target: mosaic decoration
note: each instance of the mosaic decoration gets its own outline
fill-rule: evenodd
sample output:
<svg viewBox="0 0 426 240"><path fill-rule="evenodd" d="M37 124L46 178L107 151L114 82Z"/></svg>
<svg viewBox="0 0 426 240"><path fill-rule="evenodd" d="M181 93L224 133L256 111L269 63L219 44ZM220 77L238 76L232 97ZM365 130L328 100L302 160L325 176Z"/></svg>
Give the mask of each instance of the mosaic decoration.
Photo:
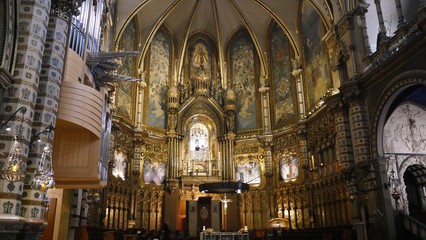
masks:
<svg viewBox="0 0 426 240"><path fill-rule="evenodd" d="M304 47L305 67L304 65L306 82L307 88L308 108L312 108L324 94L326 94L327 90L333 87L329 66L328 58L325 51L321 38L321 20L318 14L309 2L305 0L303 3L302 12L302 16L303 39Z"/></svg>
<svg viewBox="0 0 426 240"><path fill-rule="evenodd" d="M385 124L383 135L383 141L385 153L396 153L419 154L426 154L426 108L423 106L416 105L410 102L405 102L397 107Z"/></svg>
<svg viewBox="0 0 426 240"><path fill-rule="evenodd" d="M280 27L275 23L273 28L272 28L270 44L271 44L271 51L274 97L274 122L275 126L281 126L286 121L295 117L295 111L294 100L292 96L294 89L293 89L291 69L291 59L290 55L291 53L289 41L287 37Z"/></svg>
<svg viewBox="0 0 426 240"><path fill-rule="evenodd" d="M198 69L200 68L200 67L202 63L207 74L211 75L211 50L209 46L202 40L198 40L191 46L190 53L191 58L190 61L190 78L192 79L197 76L196 75Z"/></svg>
<svg viewBox="0 0 426 240"><path fill-rule="evenodd" d="M290 154L279 159L280 173L280 180L283 181L288 181L297 179L299 176L299 160L297 155L295 154Z"/></svg>
<svg viewBox="0 0 426 240"><path fill-rule="evenodd" d="M143 169L143 179L146 184L151 184L151 183L159 185L164 183L166 172L166 163L162 162L153 161L149 160L145 160L144 162Z"/></svg>
<svg viewBox="0 0 426 240"><path fill-rule="evenodd" d="M170 60L170 45L169 40L165 33L161 30L159 30L154 37L151 44L150 54L149 79L149 93L147 121L148 125L164 129L166 128L166 118L167 104L166 106L168 85Z"/></svg>
<svg viewBox="0 0 426 240"><path fill-rule="evenodd" d="M125 117L132 119L132 98L134 83L130 82L122 81L118 85L116 100L117 106L117 111ZM121 45L121 49L126 51L130 51L134 50L137 46L136 37L136 28L137 24L135 19L133 19L126 28L123 34ZM135 67L135 57L123 57L122 60L122 64L119 69L119 73L126 76L133 76Z"/></svg>
<svg viewBox="0 0 426 240"><path fill-rule="evenodd" d="M242 130L253 129L257 128L256 107L256 97L255 74L255 65L254 46L248 34L243 34L237 38L232 47L232 54L231 58L232 62L232 66L233 88L237 95L236 122L236 130Z"/></svg>
<svg viewBox="0 0 426 240"><path fill-rule="evenodd" d="M261 180L261 171L260 164L257 162L244 162L246 163L236 164L236 181L239 181L250 184L260 184Z"/></svg>

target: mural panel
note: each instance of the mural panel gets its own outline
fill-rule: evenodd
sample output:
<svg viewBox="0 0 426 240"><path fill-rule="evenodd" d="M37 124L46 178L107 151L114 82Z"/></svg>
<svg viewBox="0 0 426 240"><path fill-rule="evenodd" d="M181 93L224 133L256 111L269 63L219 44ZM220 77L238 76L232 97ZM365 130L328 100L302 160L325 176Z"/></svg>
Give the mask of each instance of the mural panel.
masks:
<svg viewBox="0 0 426 240"><path fill-rule="evenodd" d="M232 47L232 54L231 58L232 62L232 66L233 88L237 95L236 114L236 129L238 130L257 129L256 106L256 97L255 74L255 65L254 46L248 34L242 34L234 43Z"/></svg>
<svg viewBox="0 0 426 240"><path fill-rule="evenodd" d="M299 176L299 160L297 155L295 154L289 154L279 159L280 173L280 180L283 181L288 181L297 179Z"/></svg>
<svg viewBox="0 0 426 240"><path fill-rule="evenodd" d="M260 164L257 162L246 162L244 163L236 164L236 181L239 181L250 184L260 184L261 180L261 171Z"/></svg>
<svg viewBox="0 0 426 240"><path fill-rule="evenodd" d="M321 38L321 19L310 3L305 0L303 3L302 14L303 42L304 46L305 68L304 66L307 91L308 108L312 108L328 90L333 87L330 72L328 59Z"/></svg>
<svg viewBox="0 0 426 240"><path fill-rule="evenodd" d="M123 82L118 83L118 88L116 98L117 111L122 115L127 118L132 119L132 102L134 83L130 82ZM133 51L137 47L136 34L136 21L133 19L126 28L123 35L120 48L125 51ZM133 76L134 71L135 67L135 57L123 57L122 60L122 64L119 69L119 73L123 75L129 76Z"/></svg>
<svg viewBox="0 0 426 240"><path fill-rule="evenodd" d="M114 154L115 166L112 171L112 174L116 177L125 180L126 171L127 167L127 156L123 152L119 152L116 150L115 149Z"/></svg>
<svg viewBox="0 0 426 240"><path fill-rule="evenodd" d="M159 30L154 37L150 47L149 86L148 85L149 93L147 120L148 125L164 129L166 128L166 118L167 104L166 106L169 74L170 58L170 43L168 38L162 30Z"/></svg>
<svg viewBox="0 0 426 240"><path fill-rule="evenodd" d="M383 135L383 140L385 153L397 153L420 154L426 154L426 107L407 102L405 102L398 106L388 119L385 125Z"/></svg>
<svg viewBox="0 0 426 240"><path fill-rule="evenodd" d="M192 79L197 76L196 75L198 69L200 68L200 67L202 63L206 72L210 77L211 75L211 50L209 46L202 40L198 40L191 46L190 55L191 56L190 63L190 78Z"/></svg>
<svg viewBox="0 0 426 240"><path fill-rule="evenodd" d="M272 28L270 44L271 44L272 70L273 78L274 100L274 123L276 127L283 125L284 122L295 117L295 109L293 95L292 72L291 66L290 45L287 37L280 27L275 23L273 28Z"/></svg>
<svg viewBox="0 0 426 240"><path fill-rule="evenodd" d="M143 170L143 179L146 184L151 184L151 183L159 185L164 183L166 172L166 163L162 162L147 160L144 161Z"/></svg>

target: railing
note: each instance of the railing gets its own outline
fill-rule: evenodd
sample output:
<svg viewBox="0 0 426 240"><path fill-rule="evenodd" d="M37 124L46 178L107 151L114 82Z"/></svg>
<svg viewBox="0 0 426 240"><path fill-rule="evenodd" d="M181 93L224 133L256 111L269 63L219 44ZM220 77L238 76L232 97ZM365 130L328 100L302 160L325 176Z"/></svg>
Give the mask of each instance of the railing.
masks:
<svg viewBox="0 0 426 240"><path fill-rule="evenodd" d="M398 216L398 220L403 222L402 223L405 230L406 230L415 236L419 239L425 240L426 238L426 225L425 225L414 218L401 212L399 212Z"/></svg>

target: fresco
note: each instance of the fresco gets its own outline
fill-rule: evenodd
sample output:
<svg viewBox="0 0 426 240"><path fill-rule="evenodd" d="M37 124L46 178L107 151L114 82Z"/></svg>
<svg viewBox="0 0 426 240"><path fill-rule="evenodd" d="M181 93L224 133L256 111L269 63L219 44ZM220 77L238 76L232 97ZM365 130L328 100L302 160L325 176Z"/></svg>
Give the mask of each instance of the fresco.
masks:
<svg viewBox="0 0 426 240"><path fill-rule="evenodd" d="M284 121L295 117L294 102L292 95L293 89L291 69L290 44L287 37L280 27L275 23L271 33L271 49L273 81L274 97L274 125L281 125Z"/></svg>
<svg viewBox="0 0 426 240"><path fill-rule="evenodd" d="M166 95L168 90L169 68L170 46L169 39L163 31L159 30L154 37L152 41L150 50L149 83L149 87L148 85L149 92L147 121L148 125L164 129L166 128L166 115L167 107L166 103L167 99Z"/></svg>
<svg viewBox="0 0 426 240"><path fill-rule="evenodd" d="M260 164L257 162L244 162L246 163L236 164L236 181L241 181L245 183L252 184L260 184L261 178L261 171Z"/></svg>
<svg viewBox="0 0 426 240"><path fill-rule="evenodd" d="M321 19L310 3L305 0L303 3L302 14L303 16L302 21L305 64L305 76L307 88L308 104L308 108L312 108L327 91L329 89L333 87L330 72L328 59L321 38Z"/></svg>
<svg viewBox="0 0 426 240"><path fill-rule="evenodd" d="M190 67L190 78L192 79L197 76L196 75L197 71L202 63L207 74L211 75L211 51L207 44L202 40L197 40L191 47L190 54L191 52Z"/></svg>
<svg viewBox="0 0 426 240"><path fill-rule="evenodd" d="M143 166L143 179L146 184L151 184L151 183L159 185L159 184L163 184L164 180L165 180L166 170L166 163L148 160L145 160Z"/></svg>
<svg viewBox="0 0 426 240"><path fill-rule="evenodd" d="M130 82L123 82L118 83L118 89L117 93L116 98L117 111L126 117L132 119L132 98L134 83ZM126 51L130 51L134 50L136 45L135 37L136 29L136 23L133 19L126 28L123 34L121 45L121 49ZM122 64L119 69L120 74L128 76L132 76L134 72L135 57L126 57L122 58Z"/></svg>
<svg viewBox="0 0 426 240"><path fill-rule="evenodd" d="M410 102L405 102L398 106L388 119L384 127L383 138L384 149L385 153L397 153L420 154L426 154L426 109L424 106L416 105Z"/></svg>
<svg viewBox="0 0 426 240"><path fill-rule="evenodd" d="M112 171L112 174L116 177L125 180L125 178L127 167L127 157L124 153L116 151L115 149L114 154L115 166Z"/></svg>
<svg viewBox="0 0 426 240"><path fill-rule="evenodd" d="M255 74L254 46L248 34L242 34L234 43L232 47L232 64L233 88L237 95L236 112L236 130L257 129L256 109L256 97Z"/></svg>
<svg viewBox="0 0 426 240"><path fill-rule="evenodd" d="M280 180L283 181L296 180L299 175L299 160L297 155L295 154L290 154L279 159L280 171Z"/></svg>

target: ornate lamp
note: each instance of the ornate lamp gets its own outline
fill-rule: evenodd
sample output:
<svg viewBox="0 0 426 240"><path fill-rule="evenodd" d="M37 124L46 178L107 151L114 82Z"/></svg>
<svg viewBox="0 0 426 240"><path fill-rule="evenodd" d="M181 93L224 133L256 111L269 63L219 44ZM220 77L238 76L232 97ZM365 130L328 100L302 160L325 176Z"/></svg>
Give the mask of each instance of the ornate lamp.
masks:
<svg viewBox="0 0 426 240"><path fill-rule="evenodd" d="M19 182L24 180L26 175L26 163L23 159L23 146L22 142L23 138L22 134L23 128L22 126L23 116L21 120L21 125L18 131L18 135L14 137L14 141L8 156L5 162L0 171L0 176L4 179L10 182ZM27 109L25 107L21 107L15 111L9 119L5 122L1 124L0 129L7 125L10 120L20 111L24 115Z"/></svg>
<svg viewBox="0 0 426 240"><path fill-rule="evenodd" d="M54 174L53 169L52 158L50 154L52 150L46 145L43 149L42 155L38 167L34 173L34 177L31 183L32 188L36 190L45 191L55 186L55 182L53 176ZM44 133L48 133L48 139L49 141L50 133L55 129L51 123L48 127L39 133L33 136L30 145L36 140L38 140L40 135ZM46 164L48 160L48 164L49 163L46 170Z"/></svg>
<svg viewBox="0 0 426 240"><path fill-rule="evenodd" d="M45 146L42 153L42 156L37 169L34 173L34 177L32 182L31 185L33 189L42 191L46 191L50 188L55 186L55 182L53 176L54 174L52 166L52 159L50 155L51 149L47 146ZM47 156L49 159L49 164L47 170L45 166Z"/></svg>
<svg viewBox="0 0 426 240"><path fill-rule="evenodd" d="M0 172L2 178L10 182L19 182L24 180L26 175L26 162L22 159L23 157L22 152L23 148L22 141L23 137L21 135L13 137L15 138L8 156Z"/></svg>

